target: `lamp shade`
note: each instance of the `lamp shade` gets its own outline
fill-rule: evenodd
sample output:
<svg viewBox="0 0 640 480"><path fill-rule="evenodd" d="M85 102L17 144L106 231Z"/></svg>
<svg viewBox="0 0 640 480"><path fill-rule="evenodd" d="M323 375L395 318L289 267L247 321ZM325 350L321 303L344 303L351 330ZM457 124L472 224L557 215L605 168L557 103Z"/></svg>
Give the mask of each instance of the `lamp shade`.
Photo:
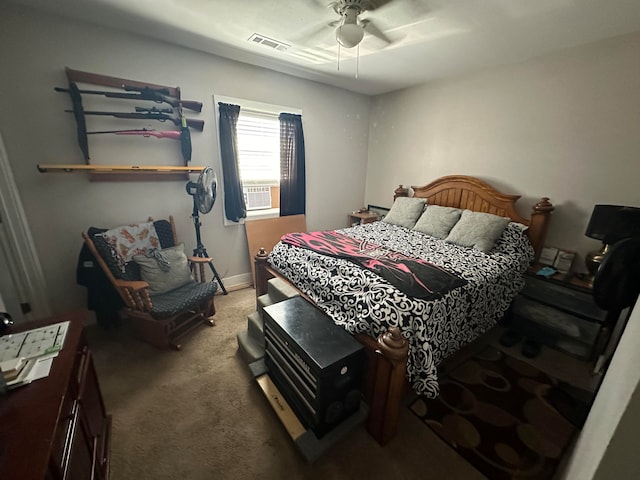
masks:
<svg viewBox="0 0 640 480"><path fill-rule="evenodd" d="M600 240L605 244L613 244L622 239L634 237L640 237L640 208L627 206L597 204L594 208L588 225L585 234L588 237Z"/></svg>
<svg viewBox="0 0 640 480"><path fill-rule="evenodd" d="M364 33L363 29L359 25L351 23L346 23L336 28L336 38L340 45L346 48L351 48L357 45L363 39Z"/></svg>
<svg viewBox="0 0 640 480"><path fill-rule="evenodd" d="M336 39L341 46L347 48L352 48L359 44L364 35L364 30L358 23L358 17L360 10L357 5L347 5L341 10L342 18L341 24L337 28L335 32Z"/></svg>

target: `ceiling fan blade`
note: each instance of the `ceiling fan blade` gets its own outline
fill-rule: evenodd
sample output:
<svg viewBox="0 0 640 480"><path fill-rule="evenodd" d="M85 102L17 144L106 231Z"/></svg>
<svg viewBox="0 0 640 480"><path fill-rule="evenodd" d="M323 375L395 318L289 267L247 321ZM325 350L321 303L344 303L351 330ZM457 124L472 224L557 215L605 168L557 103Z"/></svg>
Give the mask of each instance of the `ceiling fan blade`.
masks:
<svg viewBox="0 0 640 480"><path fill-rule="evenodd" d="M424 17L432 12L431 7L427 4L427 0L397 0L385 2L380 1L376 9L380 9L375 12L379 19L383 15L394 19L394 23L401 25L410 23ZM367 8L369 11L374 9Z"/></svg>
<svg viewBox="0 0 640 480"><path fill-rule="evenodd" d="M321 0L307 0L307 4L308 3L312 4L315 7L319 9L326 9L330 7L330 3L334 3L332 2Z"/></svg>
<svg viewBox="0 0 640 480"><path fill-rule="evenodd" d="M373 11L391 2L391 0L369 0L365 3L365 7L363 10L369 11Z"/></svg>
<svg viewBox="0 0 640 480"><path fill-rule="evenodd" d="M316 26L310 29L306 29L306 30L288 39L295 44L300 44L305 45L313 43L318 40L325 36L329 36L332 32L332 30L338 22L328 22Z"/></svg>
<svg viewBox="0 0 640 480"><path fill-rule="evenodd" d="M408 7L412 14L416 16L423 16L431 13L431 8L426 4L425 0L408 0L409 5Z"/></svg>
<svg viewBox="0 0 640 480"><path fill-rule="evenodd" d="M360 20L360 24L365 32L372 35L388 44L392 43L391 39L390 39L378 28L375 25L372 21L366 19Z"/></svg>

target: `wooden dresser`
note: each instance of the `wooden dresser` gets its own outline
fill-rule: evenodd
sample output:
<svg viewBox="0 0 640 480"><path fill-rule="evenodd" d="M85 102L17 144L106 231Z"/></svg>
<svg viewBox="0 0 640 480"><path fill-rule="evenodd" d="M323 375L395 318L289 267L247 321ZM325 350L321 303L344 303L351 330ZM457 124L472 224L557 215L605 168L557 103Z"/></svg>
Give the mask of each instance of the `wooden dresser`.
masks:
<svg viewBox="0 0 640 480"><path fill-rule="evenodd" d="M111 425L111 418L107 415L100 389L91 352L88 347L83 332L87 311L78 311L14 327L12 333L70 320L70 324L62 350L54 360L48 376L0 396L0 480L70 480L91 479L101 480L109 478L109 460Z"/></svg>

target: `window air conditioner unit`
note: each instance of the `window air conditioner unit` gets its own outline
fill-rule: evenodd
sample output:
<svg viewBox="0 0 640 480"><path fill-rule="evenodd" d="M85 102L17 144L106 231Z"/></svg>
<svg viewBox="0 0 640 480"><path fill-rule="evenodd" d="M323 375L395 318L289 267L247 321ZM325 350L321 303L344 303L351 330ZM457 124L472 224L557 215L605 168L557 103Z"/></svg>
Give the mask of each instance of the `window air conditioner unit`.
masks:
<svg viewBox="0 0 640 480"><path fill-rule="evenodd" d="M254 187L244 187L243 190L244 197L247 210L271 209L271 195L269 186L256 186Z"/></svg>

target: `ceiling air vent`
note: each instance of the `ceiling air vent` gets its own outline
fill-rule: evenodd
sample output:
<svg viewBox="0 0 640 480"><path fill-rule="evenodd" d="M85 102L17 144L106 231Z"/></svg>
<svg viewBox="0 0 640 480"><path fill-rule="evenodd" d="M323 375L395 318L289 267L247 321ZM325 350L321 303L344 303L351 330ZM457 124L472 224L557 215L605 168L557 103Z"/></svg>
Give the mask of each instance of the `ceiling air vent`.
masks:
<svg viewBox="0 0 640 480"><path fill-rule="evenodd" d="M272 39L260 34L254 33L249 37L249 41L254 43L263 45L274 49L280 51L285 51L291 46L285 43Z"/></svg>

